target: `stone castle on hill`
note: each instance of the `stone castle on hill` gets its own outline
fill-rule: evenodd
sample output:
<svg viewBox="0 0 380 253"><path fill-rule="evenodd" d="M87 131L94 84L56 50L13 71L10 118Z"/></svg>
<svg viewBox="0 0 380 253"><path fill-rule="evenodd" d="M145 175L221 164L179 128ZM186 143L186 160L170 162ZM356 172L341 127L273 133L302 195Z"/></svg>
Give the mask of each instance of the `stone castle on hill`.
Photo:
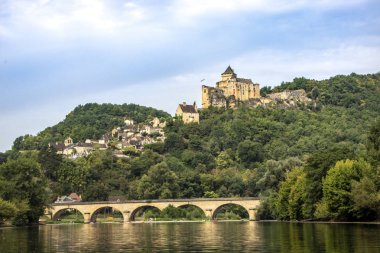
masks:
<svg viewBox="0 0 380 253"><path fill-rule="evenodd" d="M221 81L217 82L215 87L211 87L204 85L202 87L202 107L207 108L211 106L220 107L234 107L238 101L248 101L255 98L260 98L260 88L258 83L253 83L251 79L238 78L233 69L229 66L221 75Z"/></svg>
<svg viewBox="0 0 380 253"><path fill-rule="evenodd" d="M257 83L253 83L251 79L238 78L236 74L232 68L229 65L226 70L221 75L221 81L217 82L215 87L213 87L202 85L202 108L216 107L225 108L236 108L239 104L243 104L254 107L258 106L286 108L295 107L299 106L301 104L307 104L311 102L304 90L294 90L268 94L267 96L263 97L260 96L260 85Z"/></svg>

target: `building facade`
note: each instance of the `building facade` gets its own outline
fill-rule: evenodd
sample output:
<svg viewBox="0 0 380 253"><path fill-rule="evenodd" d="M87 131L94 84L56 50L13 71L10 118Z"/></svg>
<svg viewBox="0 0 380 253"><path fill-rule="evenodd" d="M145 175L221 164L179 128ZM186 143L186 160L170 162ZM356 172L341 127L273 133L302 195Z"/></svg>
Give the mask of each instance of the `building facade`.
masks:
<svg viewBox="0 0 380 253"><path fill-rule="evenodd" d="M182 120L185 124L194 123L199 123L199 115L195 101L193 105L188 105L184 102L178 106L176 112L176 117L178 117L182 119Z"/></svg>

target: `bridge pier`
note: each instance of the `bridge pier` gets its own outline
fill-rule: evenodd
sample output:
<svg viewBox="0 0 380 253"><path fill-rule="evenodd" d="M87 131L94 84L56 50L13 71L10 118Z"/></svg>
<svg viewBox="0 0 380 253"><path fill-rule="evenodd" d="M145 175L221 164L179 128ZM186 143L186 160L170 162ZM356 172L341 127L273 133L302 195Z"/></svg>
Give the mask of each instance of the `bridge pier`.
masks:
<svg viewBox="0 0 380 253"><path fill-rule="evenodd" d="M208 219L212 220L212 215L213 215L212 211L214 211L210 208L205 209L203 210L207 218L210 218Z"/></svg>
<svg viewBox="0 0 380 253"><path fill-rule="evenodd" d="M123 212L123 216L125 224L127 222L130 222L130 212L131 211L127 210Z"/></svg>
<svg viewBox="0 0 380 253"><path fill-rule="evenodd" d="M248 209L249 219L251 221L256 221L257 219L257 209L255 208L250 208Z"/></svg>
<svg viewBox="0 0 380 253"><path fill-rule="evenodd" d="M87 212L85 213L84 214L84 223L87 224L91 222L91 214Z"/></svg>

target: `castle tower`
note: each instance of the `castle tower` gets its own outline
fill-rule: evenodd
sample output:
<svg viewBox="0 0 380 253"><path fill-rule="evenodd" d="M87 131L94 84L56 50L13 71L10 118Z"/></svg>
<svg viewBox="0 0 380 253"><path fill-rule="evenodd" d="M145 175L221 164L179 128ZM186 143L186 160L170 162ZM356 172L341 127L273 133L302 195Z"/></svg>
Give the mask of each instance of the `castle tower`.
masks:
<svg viewBox="0 0 380 253"><path fill-rule="evenodd" d="M228 66L226 70L221 74L222 77L222 81L226 81L231 79L236 78L236 75L233 69L229 66Z"/></svg>
<svg viewBox="0 0 380 253"><path fill-rule="evenodd" d="M202 108L208 108L210 105L210 93L209 95L210 88L204 85L202 85Z"/></svg>

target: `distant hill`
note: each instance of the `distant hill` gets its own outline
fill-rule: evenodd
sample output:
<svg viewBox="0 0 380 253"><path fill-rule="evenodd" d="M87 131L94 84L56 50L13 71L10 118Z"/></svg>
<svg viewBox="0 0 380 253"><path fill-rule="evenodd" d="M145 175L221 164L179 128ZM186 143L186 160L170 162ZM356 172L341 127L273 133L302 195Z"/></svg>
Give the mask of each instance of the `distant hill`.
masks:
<svg viewBox="0 0 380 253"><path fill-rule="evenodd" d="M303 89L308 93L310 98L317 98L320 103L324 105L329 105L342 106L348 108L363 108L380 111L380 100L379 96L380 92L380 73L372 74L360 75L353 73L350 75L338 75L325 80L319 81L308 79L303 77L299 78L295 78L292 82L283 82L281 85L267 91L267 86L264 90L264 93L269 93L280 92L286 90L292 90Z"/></svg>
<svg viewBox="0 0 380 253"><path fill-rule="evenodd" d="M75 142L79 141L83 141L87 139L97 139L107 132L111 131L113 127L124 125L124 118L128 118L133 119L136 123L140 123L150 121L153 117L164 118L171 118L170 114L163 111L148 107L132 104L124 104L120 105L112 104L105 104L89 103L87 104L78 106L71 112L67 115L65 119L57 124L42 131L36 136L27 135L19 137L15 140L13 149L18 150L28 150L39 149L41 146L46 145L50 142L63 142L64 139L70 136Z"/></svg>

